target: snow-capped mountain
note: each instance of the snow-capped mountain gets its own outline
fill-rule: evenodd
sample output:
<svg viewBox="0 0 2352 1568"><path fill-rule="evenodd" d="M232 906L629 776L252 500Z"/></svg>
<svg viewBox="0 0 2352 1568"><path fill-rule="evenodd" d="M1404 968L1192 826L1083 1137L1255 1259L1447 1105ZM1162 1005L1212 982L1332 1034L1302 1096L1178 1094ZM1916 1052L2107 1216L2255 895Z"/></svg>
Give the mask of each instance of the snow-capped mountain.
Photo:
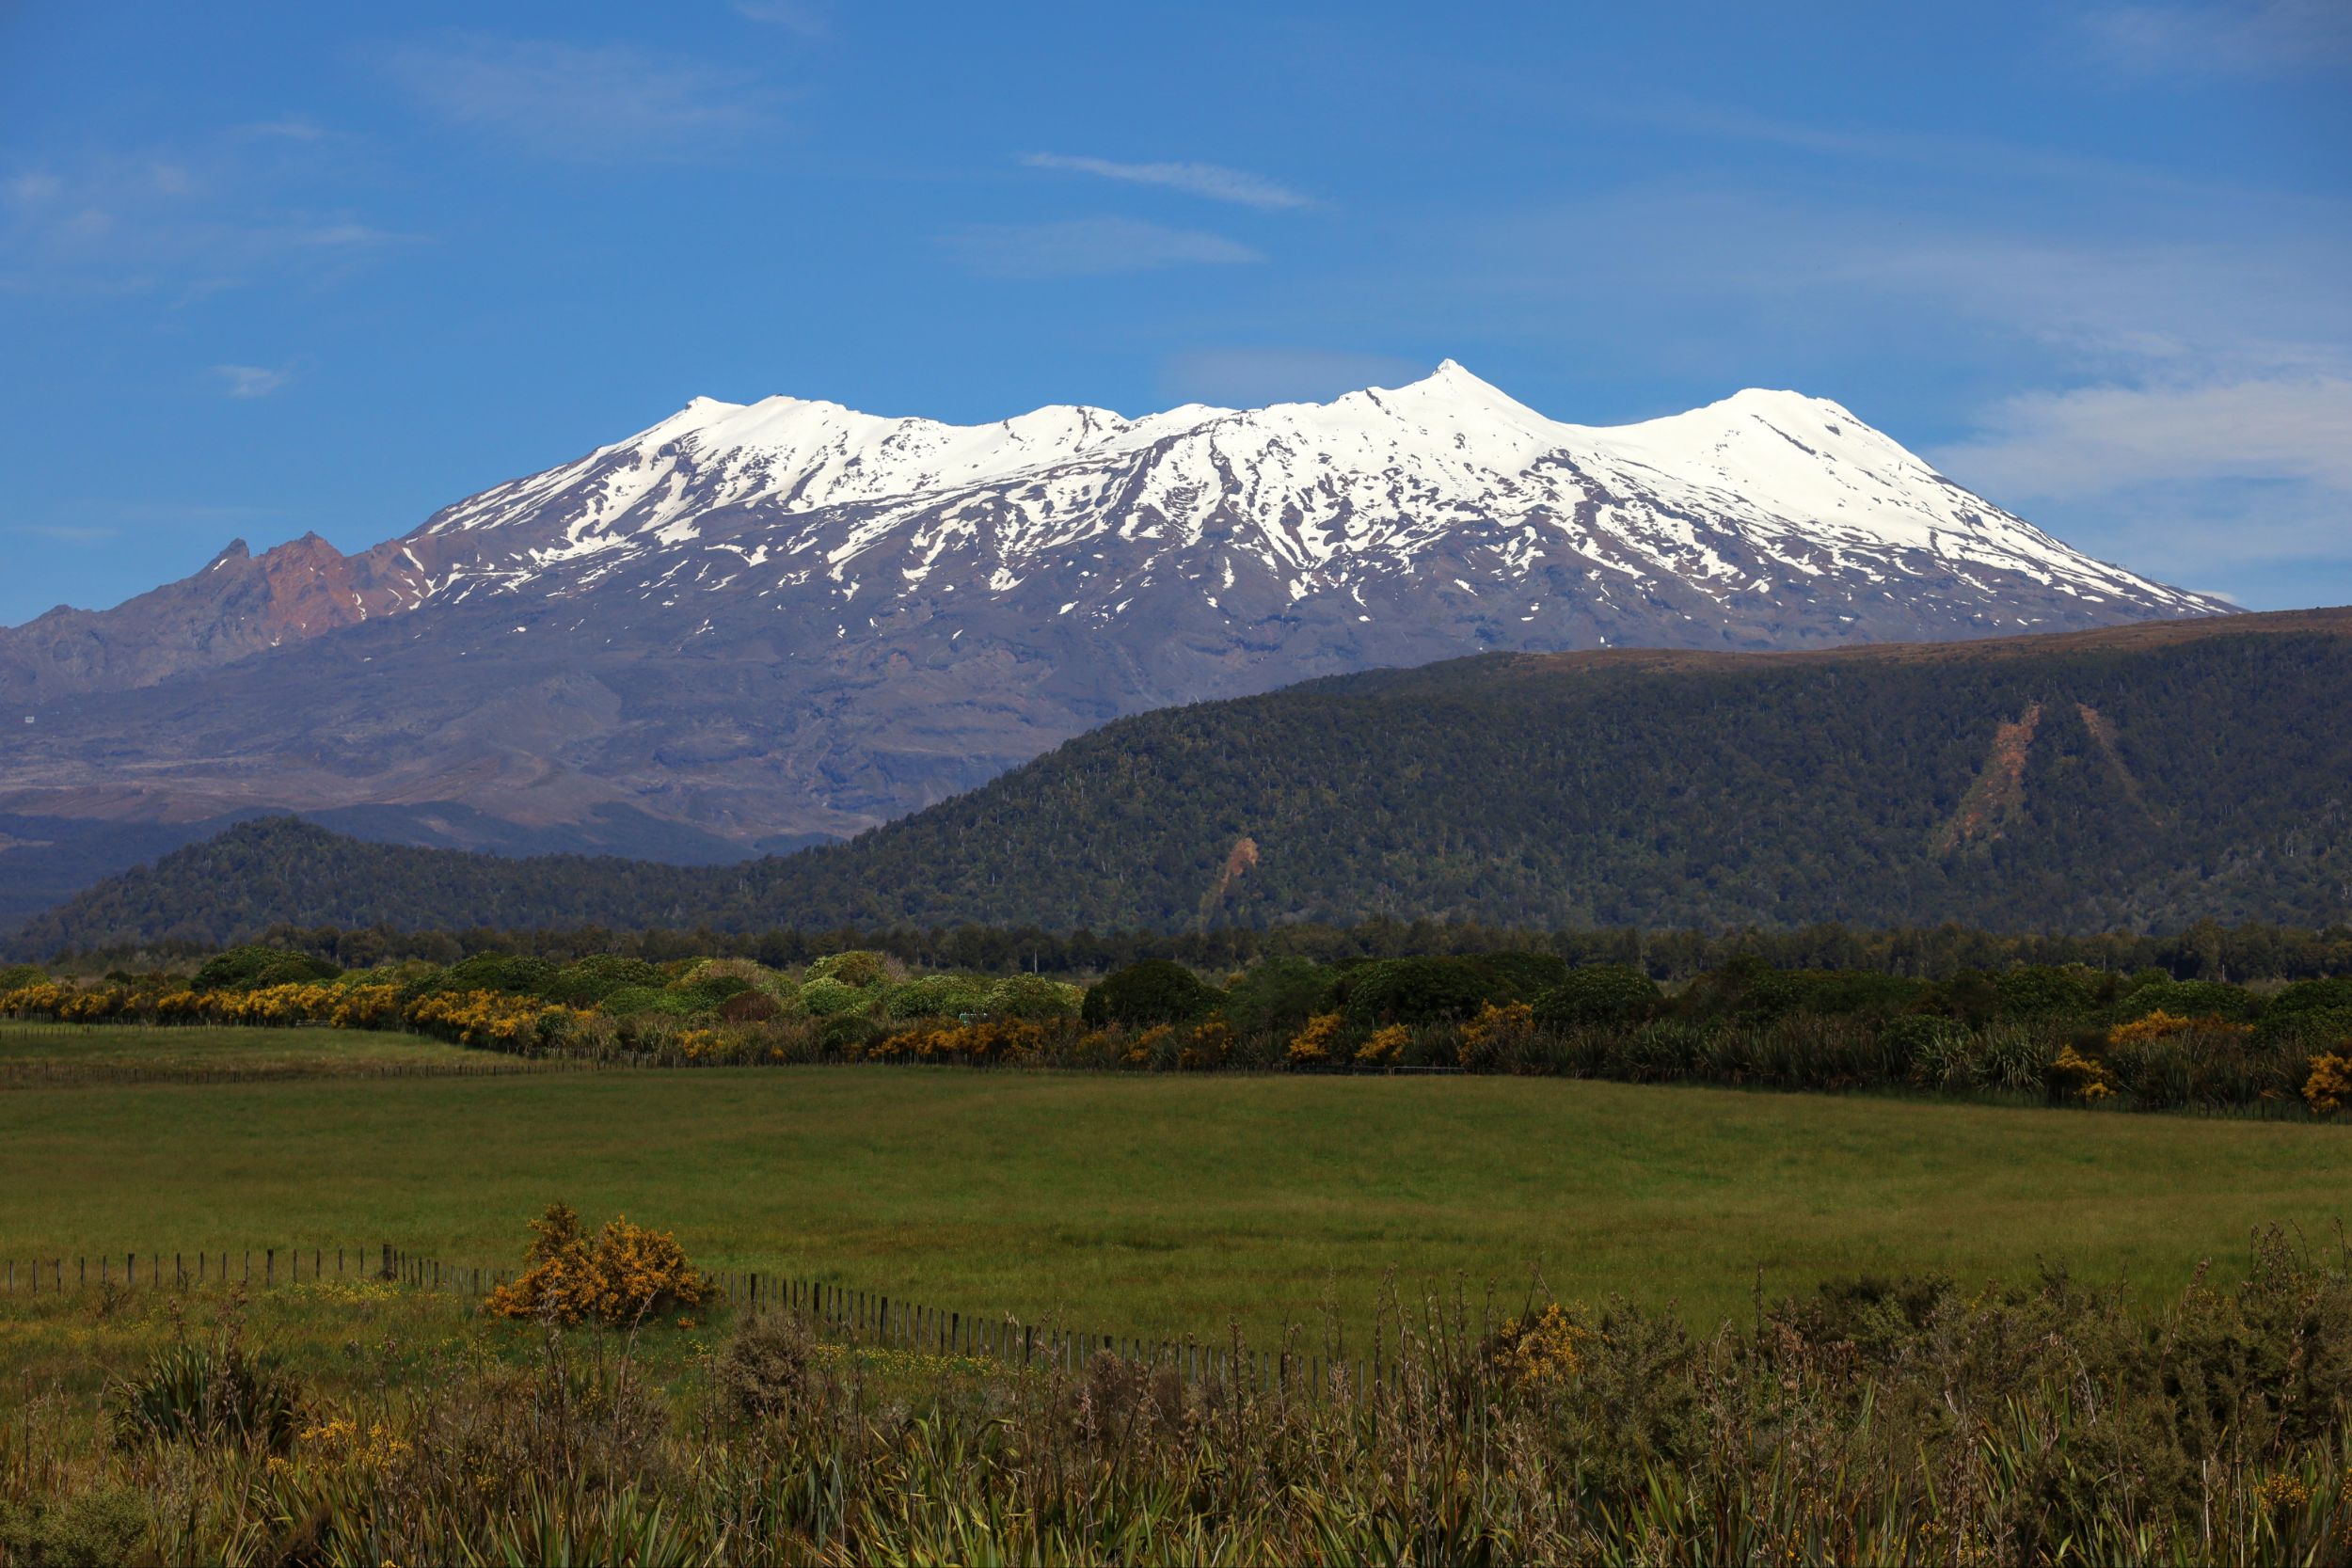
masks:
<svg viewBox="0 0 2352 1568"><path fill-rule="evenodd" d="M2229 608L2088 558L1953 483L1833 402L1756 389L1685 414L1614 428L1565 424L1541 416L1450 361L1411 386L1246 411L1190 405L1134 420L1094 407L1055 406L978 427L870 416L820 401L695 402L636 436L456 503L405 536L350 558L311 538L251 559L239 544L196 577L100 615L60 610L0 637L0 692L36 720L0 767L0 809L103 800L130 815L211 803L459 805L540 826L626 806L735 838L853 829L961 788L1117 713L1492 648L1792 647L2062 629Z"/></svg>
<svg viewBox="0 0 2352 1568"><path fill-rule="evenodd" d="M1245 412L1193 404L1132 421L1102 408L1057 405L982 427L864 415L830 403L774 397L747 406L702 399L635 436L457 504L372 558L373 594L353 592L359 613L501 594L568 599L604 588L667 604L690 591L833 606L845 639L851 624L945 589L1002 598L1044 577L1071 592L1050 613L1106 624L1155 585L1176 583L1235 624L1266 608L1336 596L1375 621L1374 596L1436 574L1433 589L1498 601L1517 625L1597 629L1523 639L1569 647L1607 637L1599 624L1624 617L1629 640L1720 643L1726 628L1810 603L1804 631L1760 641L1815 641L1869 622L1877 636L2034 628L2222 607L2087 558L1963 490L1832 402L1753 389L1691 413L1613 429L1553 422L1449 361L1414 385ZM1641 631L1661 594L1694 628L1685 636Z"/></svg>

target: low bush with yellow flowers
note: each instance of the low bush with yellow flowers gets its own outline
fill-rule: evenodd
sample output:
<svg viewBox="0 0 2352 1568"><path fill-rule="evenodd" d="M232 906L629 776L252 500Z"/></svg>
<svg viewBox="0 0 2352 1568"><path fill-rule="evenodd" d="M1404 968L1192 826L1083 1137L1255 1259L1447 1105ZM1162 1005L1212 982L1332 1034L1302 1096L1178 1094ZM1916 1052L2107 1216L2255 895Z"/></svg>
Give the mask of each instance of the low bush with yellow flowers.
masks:
<svg viewBox="0 0 2352 1568"><path fill-rule="evenodd" d="M1360 1065L1379 1067L1393 1066L1400 1063L1412 1037L1410 1029L1401 1022L1377 1029L1356 1050L1354 1060Z"/></svg>
<svg viewBox="0 0 2352 1568"><path fill-rule="evenodd" d="M618 1216L607 1222L593 1238L584 1234L577 1212L566 1204L555 1203L530 1225L535 1236L527 1255L528 1267L520 1276L492 1292L485 1306L495 1315L571 1325L586 1321L612 1326L626 1326L715 1298L718 1286L709 1276L695 1270L671 1232L653 1232Z"/></svg>
<svg viewBox="0 0 2352 1568"><path fill-rule="evenodd" d="M1556 1302L1529 1317L1507 1319L1490 1338L1486 1348L1486 1360L1499 1385L1521 1393L1547 1394L1564 1389L1574 1381L1582 1364L1582 1352L1594 1332L1571 1319Z"/></svg>
<svg viewBox="0 0 2352 1568"><path fill-rule="evenodd" d="M1463 1067L1482 1070L1497 1070L1516 1062L1535 1038L1536 1029L1533 1006L1519 1001L1500 1005L1490 1002L1484 1005L1477 1016L1462 1024L1459 1034L1459 1061Z"/></svg>
<svg viewBox="0 0 2352 1568"><path fill-rule="evenodd" d="M2048 1080L2058 1092L2089 1104L2109 1098L2114 1092L2106 1067L2100 1060L2081 1054L2070 1042L2061 1048L2047 1069Z"/></svg>
<svg viewBox="0 0 2352 1568"><path fill-rule="evenodd" d="M405 1016L409 1028L471 1047L531 1054L581 1024L591 1016L583 1010L549 1004L533 997L488 991L432 992L408 1005Z"/></svg>
<svg viewBox="0 0 2352 1568"><path fill-rule="evenodd" d="M1343 1027L1343 1014L1334 1011L1311 1016L1290 1040L1286 1050L1286 1059L1294 1067L1314 1068L1330 1064L1341 1052L1341 1037Z"/></svg>
<svg viewBox="0 0 2352 1568"><path fill-rule="evenodd" d="M2352 1057L2328 1053L2313 1058L2302 1090L2303 1099L2312 1114L2331 1117L2352 1100Z"/></svg>
<svg viewBox="0 0 2352 1568"><path fill-rule="evenodd" d="M1215 1070L1225 1066L1232 1056L1235 1045L1234 1032L1221 1018L1214 1016L1193 1027L1178 1049L1178 1069L1195 1071Z"/></svg>

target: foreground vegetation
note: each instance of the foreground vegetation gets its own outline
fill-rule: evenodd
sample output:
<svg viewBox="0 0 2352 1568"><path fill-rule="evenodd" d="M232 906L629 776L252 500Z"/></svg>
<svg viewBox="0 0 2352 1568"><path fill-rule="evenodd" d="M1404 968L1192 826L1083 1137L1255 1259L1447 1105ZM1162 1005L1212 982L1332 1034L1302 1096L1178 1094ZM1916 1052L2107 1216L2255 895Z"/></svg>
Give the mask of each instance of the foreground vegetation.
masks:
<svg viewBox="0 0 2352 1568"><path fill-rule="evenodd" d="M1626 1301L1391 1294L1376 1321L1381 1373L1357 1375L1338 1320L1306 1327L1274 1374L1242 1383L1110 1355L1039 1370L827 1340L793 1317L691 1318L651 1286L624 1331L521 1323L378 1286L314 1286L295 1308L230 1296L65 1296L8 1316L8 1372L27 1396L0 1432L0 1564L149 1560L241 1563L1065 1561L2339 1563L2352 1561L2352 1284L2341 1248L2312 1252L2269 1233L2240 1279L2199 1275L2148 1312L2053 1272L2011 1289L1961 1287L1945 1278L1854 1279L1767 1305L1711 1330ZM323 1354L317 1327L271 1338L268 1324L333 1324L343 1348Z"/></svg>

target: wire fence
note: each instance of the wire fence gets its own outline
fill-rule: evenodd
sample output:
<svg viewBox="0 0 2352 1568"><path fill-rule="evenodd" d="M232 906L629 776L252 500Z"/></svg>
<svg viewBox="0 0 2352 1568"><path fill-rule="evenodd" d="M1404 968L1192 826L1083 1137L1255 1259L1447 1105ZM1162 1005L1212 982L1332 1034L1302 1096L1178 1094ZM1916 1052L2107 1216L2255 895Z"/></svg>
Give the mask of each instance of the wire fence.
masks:
<svg viewBox="0 0 2352 1568"><path fill-rule="evenodd" d="M1318 1398L1344 1385L1359 1388L1398 1376L1399 1363L1377 1353L1361 1356L1251 1347L1236 1329L1228 1342L1081 1332L1049 1322L1029 1323L1009 1314L946 1308L826 1281L743 1271L717 1271L710 1275L718 1299L736 1311L787 1313L847 1345L989 1362L1025 1370L1059 1370L1075 1377L1099 1354L1171 1374L1184 1381ZM453 1263L379 1243L373 1246L126 1252L6 1262L0 1279L8 1296L149 1289L270 1288L333 1281L382 1283L476 1303L516 1278L516 1270Z"/></svg>

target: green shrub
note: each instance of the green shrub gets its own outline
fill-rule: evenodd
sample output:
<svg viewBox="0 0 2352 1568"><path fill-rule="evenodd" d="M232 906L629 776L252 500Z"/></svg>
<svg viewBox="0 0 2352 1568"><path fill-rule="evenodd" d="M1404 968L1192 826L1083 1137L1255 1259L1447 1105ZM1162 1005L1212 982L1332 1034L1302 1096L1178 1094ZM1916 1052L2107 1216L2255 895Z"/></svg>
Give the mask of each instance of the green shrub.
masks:
<svg viewBox="0 0 2352 1568"><path fill-rule="evenodd" d="M1883 1018L1908 1010L1933 992L1931 982L1872 971L1795 970L1776 973L1764 994L1770 998L1770 1016L1864 1017Z"/></svg>
<svg viewBox="0 0 2352 1568"><path fill-rule="evenodd" d="M433 989L445 991L486 991L509 994L539 994L557 974L556 966L543 958L498 953L477 954L443 970Z"/></svg>
<svg viewBox="0 0 2352 1568"><path fill-rule="evenodd" d="M683 1016L692 1010L684 999L663 988L642 985L630 985L618 988L607 994L599 1005L600 1010L613 1017L628 1017L650 1013L660 1013Z"/></svg>
<svg viewBox="0 0 2352 1568"><path fill-rule="evenodd" d="M1377 960L1354 968L1342 977L1338 991L1347 1022L1354 1028L1375 1028L1391 1024L1418 1025L1472 1018L1487 1004L1513 1001L1511 982L1480 958L1457 955Z"/></svg>
<svg viewBox="0 0 2352 1568"><path fill-rule="evenodd" d="M2181 1018L2218 1017L2230 1022L2249 1022L2264 1011L2263 998L2240 987L2215 981L2178 981L2168 979L2137 988L2102 1012L2103 1021L2112 1023L2129 1022L2159 1010Z"/></svg>
<svg viewBox="0 0 2352 1568"><path fill-rule="evenodd" d="M0 966L0 991L43 983L48 979L46 973L38 967L31 965Z"/></svg>
<svg viewBox="0 0 2352 1568"><path fill-rule="evenodd" d="M1992 977L2002 1016L2013 1018L2086 1015L2099 1004L2101 976L2075 966L2020 965Z"/></svg>
<svg viewBox="0 0 2352 1568"><path fill-rule="evenodd" d="M2319 1050L2334 1048L2330 1053L2352 1056L2352 1007L2296 1011L2283 1014L2266 1013L2257 1025L2254 1038L2269 1046L2294 1042Z"/></svg>
<svg viewBox="0 0 2352 1568"><path fill-rule="evenodd" d="M135 1560L135 1550L148 1534L148 1513L136 1492L112 1488L81 1494L62 1500L24 1504L0 1501L0 1559L15 1568L109 1568Z"/></svg>
<svg viewBox="0 0 2352 1568"><path fill-rule="evenodd" d="M2285 987L2270 999L2265 1015L2352 1008L2352 975L2297 982Z"/></svg>
<svg viewBox="0 0 2352 1568"><path fill-rule="evenodd" d="M2323 1045L2352 1038L2352 975L2290 984L2269 999L2257 1025L2256 1037L2266 1042L2293 1040Z"/></svg>
<svg viewBox="0 0 2352 1568"><path fill-rule="evenodd" d="M992 984L984 977L958 974L931 974L889 989L882 1007L892 1019L951 1018L986 1009Z"/></svg>
<svg viewBox="0 0 2352 1568"><path fill-rule="evenodd" d="M833 1018L863 1013L872 1005L876 993L830 976L819 976L809 980L801 987L798 995L801 1006L813 1018Z"/></svg>
<svg viewBox="0 0 2352 1568"><path fill-rule="evenodd" d="M847 1053L870 1045L883 1035L885 1029L860 1010L818 1019L816 1033L816 1045L819 1051L829 1053Z"/></svg>
<svg viewBox="0 0 2352 1568"><path fill-rule="evenodd" d="M714 1012L729 998L755 990L750 982L737 974L699 973L694 976L673 983L668 991L691 1013Z"/></svg>
<svg viewBox="0 0 2352 1568"><path fill-rule="evenodd" d="M559 969L539 989L539 994L555 1003L580 1008L595 1007L623 987L660 988L665 980L658 967L642 959L612 955L595 955Z"/></svg>
<svg viewBox="0 0 2352 1568"><path fill-rule="evenodd" d="M988 989L983 1009L993 1018L1040 1022L1078 1017L1085 993L1082 988L1031 974L1015 974L997 981Z"/></svg>
<svg viewBox="0 0 2352 1568"><path fill-rule="evenodd" d="M890 966L885 955L870 951L851 950L818 958L807 967L806 980L834 980L850 987L862 989L881 983L888 976Z"/></svg>
<svg viewBox="0 0 2352 1568"><path fill-rule="evenodd" d="M737 958L714 958L702 960L690 969L682 978L682 984L692 985L723 978L741 980L747 988L776 994L788 985L783 975L753 959Z"/></svg>
<svg viewBox="0 0 2352 1568"><path fill-rule="evenodd" d="M1474 962L1499 978L1502 990L1494 998L1499 1002L1531 1002L1538 995L1563 983L1572 971L1565 960L1553 954L1520 950L1505 950L1474 956Z"/></svg>
<svg viewBox="0 0 2352 1568"><path fill-rule="evenodd" d="M1661 1001L1661 990L1645 973L1624 964L1598 964L1573 969L1561 983L1545 991L1533 1005L1535 1023L1553 1032L1574 1027L1632 1022L1650 1016Z"/></svg>
<svg viewBox="0 0 2352 1568"><path fill-rule="evenodd" d="M1230 989L1225 1006L1226 1021L1242 1036L1275 1033L1295 1035L1309 1018L1334 1010L1337 977L1332 971L1301 957L1283 957L1266 960L1248 972Z"/></svg>
<svg viewBox="0 0 2352 1568"><path fill-rule="evenodd" d="M294 951L258 944L245 944L217 955L199 968L190 984L196 990L246 990L284 984L294 984L329 979L340 974L338 966L326 960Z"/></svg>
<svg viewBox="0 0 2352 1568"><path fill-rule="evenodd" d="M783 1014L783 1006L775 998L761 990L747 990L724 999L717 1008L718 1018L726 1022L759 1022L775 1019Z"/></svg>
<svg viewBox="0 0 2352 1568"><path fill-rule="evenodd" d="M1142 1027L1195 1022L1205 1017L1222 1002L1224 993L1181 965L1166 959L1146 959L1115 972L1086 990L1081 1014L1088 1023Z"/></svg>

